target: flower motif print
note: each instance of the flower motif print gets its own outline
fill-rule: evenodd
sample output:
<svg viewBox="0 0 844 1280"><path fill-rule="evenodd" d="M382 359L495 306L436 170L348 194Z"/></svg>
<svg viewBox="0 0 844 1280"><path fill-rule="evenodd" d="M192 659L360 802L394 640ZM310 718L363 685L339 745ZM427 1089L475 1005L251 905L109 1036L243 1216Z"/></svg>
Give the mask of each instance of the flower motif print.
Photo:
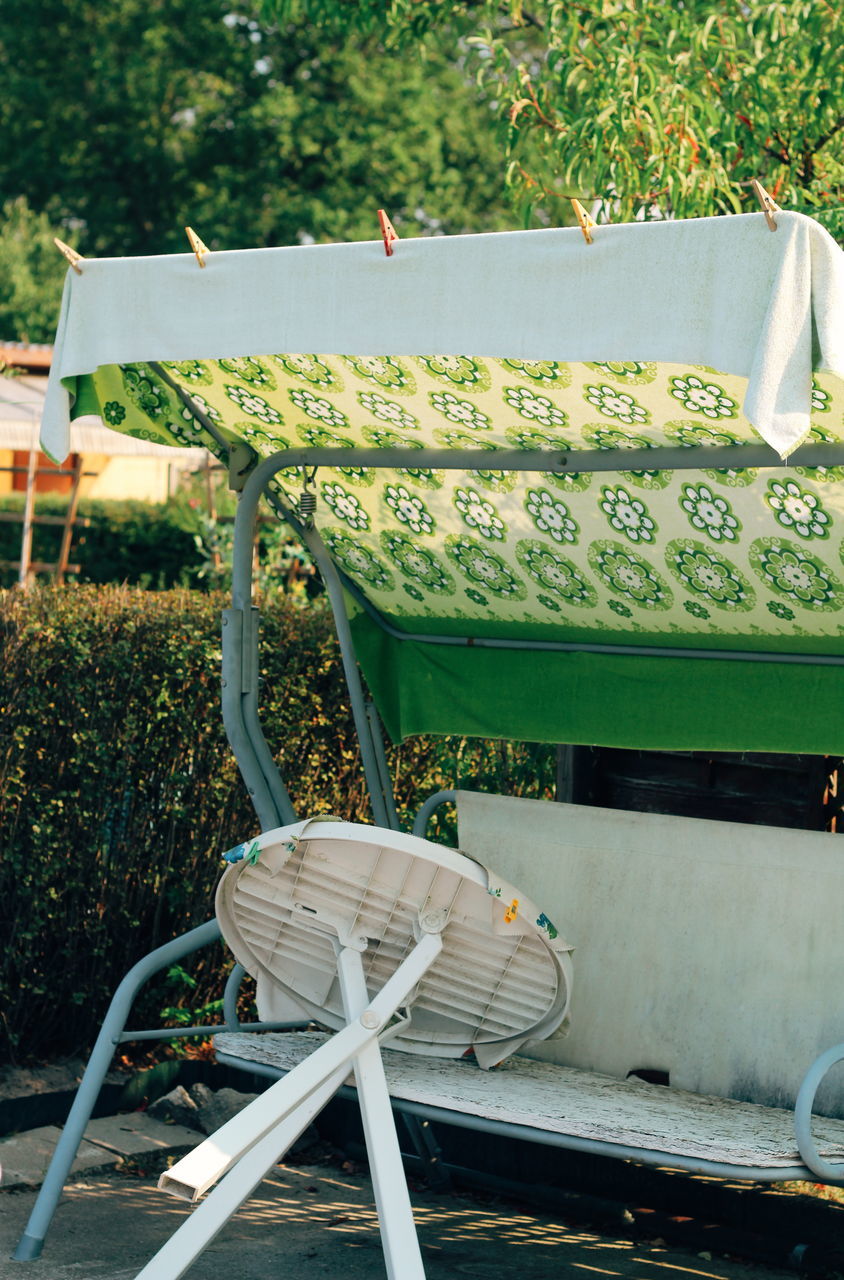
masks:
<svg viewBox="0 0 844 1280"><path fill-rule="evenodd" d="M586 385L584 398L604 416L616 419L628 425L643 425L651 419L647 409L637 403L629 393L602 384L596 386Z"/></svg>
<svg viewBox="0 0 844 1280"><path fill-rule="evenodd" d="M771 613L780 620L787 621L794 620L796 615L789 607L778 601L768 601L766 606Z"/></svg>
<svg viewBox="0 0 844 1280"><path fill-rule="evenodd" d="M611 591L624 597L636 605L651 610L664 610L670 607L673 597L667 585L657 571L643 558L620 543L604 540L599 540L591 544L588 554L589 564Z"/></svg>
<svg viewBox="0 0 844 1280"><path fill-rule="evenodd" d="M546 533L557 542L576 543L579 527L566 505L546 489L529 489L524 505L535 525L542 533Z"/></svg>
<svg viewBox="0 0 844 1280"><path fill-rule="evenodd" d="M120 402L114 401L105 402L103 409L103 416L110 425L117 427L122 423L126 416L126 409Z"/></svg>
<svg viewBox="0 0 844 1280"><path fill-rule="evenodd" d="M204 363L194 360L186 361L166 361L162 363L180 378L193 384L202 385L208 385L213 381L212 376Z"/></svg>
<svg viewBox="0 0 844 1280"><path fill-rule="evenodd" d="M735 435L725 430L714 430L691 421L679 420L665 423L666 435L684 448L705 447L715 447L731 445L736 445L740 442Z"/></svg>
<svg viewBox="0 0 844 1280"><path fill-rule="evenodd" d="M188 447L201 446L208 447L212 445L216 447L216 441L212 441L206 434L204 427L187 407L183 407L176 420L168 422L167 426L177 440ZM143 438L155 438L151 436Z"/></svg>
<svg viewBox="0 0 844 1280"><path fill-rule="evenodd" d="M407 595L418 602L424 601L424 593L412 583L403 583L403 589Z"/></svg>
<svg viewBox="0 0 844 1280"><path fill-rule="evenodd" d="M430 393L429 398L434 408L450 421L471 429L482 430L489 430L492 424L490 418L478 409L469 401L460 399L448 391Z"/></svg>
<svg viewBox="0 0 844 1280"><path fill-rule="evenodd" d="M448 448L476 450L482 450L493 452L499 447L487 438L475 436L464 430L456 428L436 428L433 433L436 441Z"/></svg>
<svg viewBox="0 0 844 1280"><path fill-rule="evenodd" d="M490 387L490 377L485 365L480 360L454 355L435 355L426 357L420 357L417 362L433 376L461 386L465 391L484 391Z"/></svg>
<svg viewBox="0 0 844 1280"><path fill-rule="evenodd" d="M231 423L233 432L244 439L260 453L267 455L289 447L289 442L274 433L271 435L261 427L256 426L254 422L244 421ZM280 472L277 474L301 479L299 468L292 468Z"/></svg>
<svg viewBox="0 0 844 1280"><path fill-rule="evenodd" d="M391 428L371 428L364 426L361 430L365 440L379 448L403 448L409 450L420 450L425 447L421 441L403 436Z"/></svg>
<svg viewBox="0 0 844 1280"><path fill-rule="evenodd" d="M703 606L696 601L684 601L684 609L692 616L702 620L707 619L711 616L709 611Z"/></svg>
<svg viewBox="0 0 844 1280"><path fill-rule="evenodd" d="M547 609L552 612L557 613L561 612L561 607L555 599L547 595L538 592L537 596L537 600Z"/></svg>
<svg viewBox="0 0 844 1280"><path fill-rule="evenodd" d="M228 398L242 411L268 424L282 424L282 418L280 413L262 397L247 388L229 384L225 384L225 392Z"/></svg>
<svg viewBox="0 0 844 1280"><path fill-rule="evenodd" d="M217 425L221 425L223 420L221 412L216 407L212 405L200 394L196 392L191 392L191 400L202 412L208 418ZM195 421L193 412L189 406L185 405L181 409L182 416L187 420L192 422Z"/></svg>
<svg viewBox="0 0 844 1280"><path fill-rule="evenodd" d="M682 403L687 411L702 414L711 419L738 417L738 408L735 401L730 398L718 384L710 382L704 382L694 374L689 374L684 377L671 377L670 395Z"/></svg>
<svg viewBox="0 0 844 1280"><path fill-rule="evenodd" d="M755 601L755 594L736 566L722 556L712 554L704 544L688 539L680 539L669 543L666 549L666 563L673 574L687 589L704 598L719 608L733 611L750 609Z"/></svg>
<svg viewBox="0 0 844 1280"><path fill-rule="evenodd" d="M465 589L465 595L476 604L480 606L488 606L488 598L475 589L470 587Z"/></svg>
<svg viewBox="0 0 844 1280"><path fill-rule="evenodd" d="M362 407L379 420L388 423L398 430L413 429L419 429L420 423L416 417L397 402L387 399L377 392L358 392L357 398Z"/></svg>
<svg viewBox="0 0 844 1280"><path fill-rule="evenodd" d="M276 380L268 367L261 361L254 357L221 358L217 363L221 370L230 375L236 377L249 384L264 387L268 390L274 390L277 385Z"/></svg>
<svg viewBox="0 0 844 1280"><path fill-rule="evenodd" d="M611 598L608 603L609 608L620 617L629 618L633 616L632 611L627 605L620 601Z"/></svg>
<svg viewBox="0 0 844 1280"><path fill-rule="evenodd" d="M454 504L466 524L487 539L502 540L504 536L505 526L498 516L493 505L474 489L458 487L455 493Z"/></svg>
<svg viewBox="0 0 844 1280"><path fill-rule="evenodd" d="M827 538L829 534L830 517L824 510L816 496L793 481L771 480L764 498L780 525L795 532L804 539L819 538Z"/></svg>
<svg viewBox="0 0 844 1280"><path fill-rule="evenodd" d="M624 534L632 543L652 543L657 527L656 522L651 518L644 503L634 497L623 487L603 487L600 507L606 514L612 528Z"/></svg>
<svg viewBox="0 0 844 1280"><path fill-rule="evenodd" d="M381 591L392 590L394 586L394 578L387 566L367 547L341 529L330 528L324 531L323 537L332 555L349 574L352 578L364 580L377 590Z"/></svg>
<svg viewBox="0 0 844 1280"><path fill-rule="evenodd" d="M306 445L321 448L325 447L348 448L353 448L352 440L326 428L306 423L296 427L297 433Z"/></svg>
<svg viewBox="0 0 844 1280"><path fill-rule="evenodd" d="M355 530L365 530L369 528L370 522L369 515L362 507L357 497L350 493L341 485L337 483L322 483L322 498L330 508L335 516Z"/></svg>
<svg viewBox="0 0 844 1280"><path fill-rule="evenodd" d="M516 387L504 387L504 399L507 405L518 413L521 417L534 421L547 428L565 428L567 423L567 415L553 403L549 397L540 394L530 388Z"/></svg>
<svg viewBox="0 0 844 1280"><path fill-rule="evenodd" d="M167 410L168 400L166 390L151 375L144 365L125 365L122 370L124 386L131 399L146 416L153 420L158 418Z"/></svg>
<svg viewBox="0 0 844 1280"><path fill-rule="evenodd" d="M468 477L490 491L497 494L503 494L512 490L518 482L518 474L508 471L482 469L480 470L472 470L467 473Z"/></svg>
<svg viewBox="0 0 844 1280"><path fill-rule="evenodd" d="M329 401L321 397L315 396L310 390L302 388L294 388L287 391L289 398L294 405L312 419L320 422L327 426L342 427L349 427L347 416Z"/></svg>
<svg viewBox="0 0 844 1280"><path fill-rule="evenodd" d="M341 391L343 383L335 371L319 356L312 354L281 354L273 357L274 361L288 373L324 390Z"/></svg>
<svg viewBox="0 0 844 1280"><path fill-rule="evenodd" d="M812 413L828 412L831 407L831 398L828 392L820 386L816 379L812 379L811 406Z"/></svg>
<svg viewBox="0 0 844 1280"><path fill-rule="evenodd" d="M519 425L519 426L507 428L505 432L506 439L517 448L529 451L539 451L544 450L557 451L571 448L571 443L563 438L535 428L529 428Z"/></svg>
<svg viewBox="0 0 844 1280"><path fill-rule="evenodd" d="M759 578L768 586L797 605L816 611L838 611L844 604L844 590L836 577L824 563L802 550L800 546L784 539L763 538L752 542L749 553L750 565Z"/></svg>
<svg viewBox="0 0 844 1280"><path fill-rule="evenodd" d="M553 384L560 387L567 387L571 382L572 377L570 368L566 365L555 361L537 360L501 359L500 364L505 370L526 378L535 383Z"/></svg>
<svg viewBox="0 0 844 1280"><path fill-rule="evenodd" d="M446 540L446 553L461 573L474 585L505 599L525 599L526 587L514 574L502 558L482 544L466 536L457 537L452 535Z"/></svg>
<svg viewBox="0 0 844 1280"><path fill-rule="evenodd" d="M562 597L568 604L578 607L594 607L597 603L597 594L589 581L571 561L545 544L532 540L524 540L517 543L516 552L519 562L532 578L544 591L553 593L554 597Z"/></svg>
<svg viewBox="0 0 844 1280"><path fill-rule="evenodd" d="M411 494L404 485L388 484L384 491L385 500L400 522L406 525L416 534L431 533L435 530L435 521L420 498Z"/></svg>
<svg viewBox="0 0 844 1280"><path fill-rule="evenodd" d="M713 447L736 445L740 443L735 435L722 428L715 429L687 420L666 421L665 428L666 436L684 448ZM704 472L709 478L733 488L741 488L751 484L757 473L753 468L704 468Z"/></svg>
<svg viewBox="0 0 844 1280"><path fill-rule="evenodd" d="M650 383L656 378L656 365L651 362L623 361L609 361L607 362L587 362L587 366L606 376L623 383L633 384Z"/></svg>
<svg viewBox="0 0 844 1280"><path fill-rule="evenodd" d="M440 489L443 484L445 473L441 470L434 470L429 468L409 467L397 468L397 473L409 483L424 489Z"/></svg>
<svg viewBox="0 0 844 1280"><path fill-rule="evenodd" d="M455 590L454 580L441 564L437 556L428 550L420 548L413 540L398 532L383 532L380 539L383 549L400 571L403 576L424 587L427 591L442 595L452 595Z"/></svg>
<svg viewBox="0 0 844 1280"><path fill-rule="evenodd" d="M609 451L619 449L651 449L656 447L653 442L645 437L628 434L612 428L591 425L584 428L583 434L587 441L603 451Z"/></svg>
<svg viewBox="0 0 844 1280"><path fill-rule="evenodd" d="M383 356L374 357L343 357L344 361L359 377L387 388L398 394L412 394L416 388L415 381L409 369L397 357Z"/></svg>
<svg viewBox="0 0 844 1280"><path fill-rule="evenodd" d="M735 542L741 527L740 521L733 514L730 504L723 498L715 494L709 485L701 484L683 484L680 507L685 512L690 523L696 529L705 533L716 542L726 541Z"/></svg>

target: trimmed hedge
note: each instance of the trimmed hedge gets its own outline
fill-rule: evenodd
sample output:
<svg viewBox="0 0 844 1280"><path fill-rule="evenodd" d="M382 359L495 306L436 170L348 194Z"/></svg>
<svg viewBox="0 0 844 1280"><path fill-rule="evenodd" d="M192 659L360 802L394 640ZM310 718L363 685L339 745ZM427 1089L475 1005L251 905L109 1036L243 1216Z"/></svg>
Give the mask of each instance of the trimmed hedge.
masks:
<svg viewBox="0 0 844 1280"><path fill-rule="evenodd" d="M71 587L0 592L0 680L3 733L0 749L0 923L0 1061L22 1061L83 1052L92 1042L114 986L133 963L152 948L211 916L221 852L257 830L256 820L224 736L219 699L219 613L229 603L222 595L183 591L149 593L124 587ZM287 597L266 606L262 622L262 714L270 742L299 813L334 812L348 819L369 820L356 741L330 616L324 607ZM390 750L398 804L406 816L439 786L455 784L535 795L550 795L554 774L554 748L424 738ZM149 985L132 1019L157 1018L165 1005L201 1005L219 993L219 975L228 963L221 954L187 965L198 985L176 992L163 980Z"/></svg>
<svg viewBox="0 0 844 1280"><path fill-rule="evenodd" d="M200 519L176 503L157 504L126 500L83 500L79 504L79 515L91 520L88 528L76 527L71 549L71 562L80 564L79 583L127 583L159 590L181 585L202 586L201 573L205 557L196 544L195 535L201 531ZM57 559L63 531L61 526L35 525L33 532L32 560L53 564ZM14 562L20 559L22 526L19 522L0 522L0 561ZM67 498L50 495L37 497L36 513L42 515L65 515ZM24 494L4 495L0 500L0 511L23 513ZM12 586L17 578L17 570L0 569L0 586Z"/></svg>

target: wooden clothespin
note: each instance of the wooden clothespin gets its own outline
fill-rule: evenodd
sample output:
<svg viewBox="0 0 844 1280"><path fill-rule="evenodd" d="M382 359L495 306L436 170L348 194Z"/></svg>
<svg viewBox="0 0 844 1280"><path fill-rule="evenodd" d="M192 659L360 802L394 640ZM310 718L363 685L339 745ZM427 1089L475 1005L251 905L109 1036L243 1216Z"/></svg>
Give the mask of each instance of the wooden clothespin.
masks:
<svg viewBox="0 0 844 1280"><path fill-rule="evenodd" d="M384 242L385 250L387 256L393 256L392 242L397 242L399 238L389 218L383 209L377 210L382 237Z"/></svg>
<svg viewBox="0 0 844 1280"><path fill-rule="evenodd" d="M190 226L187 226L185 229L189 242L194 253L201 268L206 266L204 258L211 252Z"/></svg>
<svg viewBox="0 0 844 1280"><path fill-rule="evenodd" d="M777 223L773 215L776 212L781 211L779 206L757 179L751 179L751 185L756 195L766 220L768 227L772 232L777 230Z"/></svg>
<svg viewBox="0 0 844 1280"><path fill-rule="evenodd" d="M84 257L58 238L54 238L54 243L76 273L82 275L82 270L78 264L84 261Z"/></svg>
<svg viewBox="0 0 844 1280"><path fill-rule="evenodd" d="M589 229L596 225L594 220L579 201L575 198L571 198L571 203L575 213L581 230L588 245L594 243Z"/></svg>

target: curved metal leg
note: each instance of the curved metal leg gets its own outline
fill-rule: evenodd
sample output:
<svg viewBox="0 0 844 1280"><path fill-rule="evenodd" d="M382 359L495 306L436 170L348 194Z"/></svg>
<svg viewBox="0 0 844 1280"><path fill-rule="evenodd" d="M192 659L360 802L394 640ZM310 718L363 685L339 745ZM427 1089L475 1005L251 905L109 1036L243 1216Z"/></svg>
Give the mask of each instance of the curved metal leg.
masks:
<svg viewBox="0 0 844 1280"><path fill-rule="evenodd" d="M125 976L114 994L69 1114L26 1228L13 1255L14 1260L29 1261L39 1257L54 1213L80 1144L136 995L145 982L158 971L200 948L219 940L220 931L216 920L212 920L158 948L140 960Z"/></svg>

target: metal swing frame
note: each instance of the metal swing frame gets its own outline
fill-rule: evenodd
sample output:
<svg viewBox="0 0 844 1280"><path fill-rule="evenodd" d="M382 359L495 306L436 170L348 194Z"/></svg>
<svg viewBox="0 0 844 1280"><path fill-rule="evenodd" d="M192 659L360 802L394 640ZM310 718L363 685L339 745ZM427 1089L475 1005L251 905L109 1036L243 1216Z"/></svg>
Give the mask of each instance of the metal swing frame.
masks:
<svg viewBox="0 0 844 1280"><path fill-rule="evenodd" d="M232 605L222 613L222 710L227 736L263 831L297 821L292 801L264 736L259 717L259 610L252 604L252 551L258 504L263 496L300 536L323 577L334 617L374 822L379 826L398 831L399 825L378 713L364 692L344 597L347 592L392 637L426 644L573 651L626 655L844 666L844 656L537 641L413 634L394 627L335 564L316 529L308 528L269 486L278 472L287 468L346 467L394 468L408 465L407 450L380 448L287 449L257 463L253 451L237 445L231 451L232 486L241 490L234 530ZM157 972L221 938L217 920L209 920L143 957L126 975L115 992L25 1230L12 1257L21 1262L37 1259L117 1045L130 1041L163 1039L226 1031L290 1030L304 1023L239 1023L235 1006L244 971L236 964L225 985L222 1024L137 1030L125 1029L132 1005L141 987ZM573 453L423 449L413 451L415 466L465 471L489 469L560 474L620 471L622 459L617 451L587 450ZM695 470L717 461L722 467L786 467L775 451L766 445L710 447L623 450L624 469ZM806 1078L797 1105L798 1132L802 1132L801 1150L812 1150L811 1107L819 1083L830 1066L844 1057L844 1046L838 1046L819 1059ZM844 465L844 444L811 444L800 447L787 465L827 467ZM443 790L425 802L414 823L414 834L424 835L430 815L453 794ZM232 447L184 389L177 386L179 396L222 447ZM814 1173L834 1182L838 1172L815 1151ZM409 1120L440 1118L436 1109L404 1105ZM719 1173L711 1162L691 1160L691 1171ZM490 1122L480 1126L497 1133L503 1126ZM630 1156L647 1161L648 1153L630 1151ZM175 385L159 366L153 366L169 385ZM603 1144L571 1143L592 1150ZM459 1116L448 1112L449 1123L461 1123ZM769 1177L760 1169L751 1175ZM544 1140L532 1130L532 1140Z"/></svg>

